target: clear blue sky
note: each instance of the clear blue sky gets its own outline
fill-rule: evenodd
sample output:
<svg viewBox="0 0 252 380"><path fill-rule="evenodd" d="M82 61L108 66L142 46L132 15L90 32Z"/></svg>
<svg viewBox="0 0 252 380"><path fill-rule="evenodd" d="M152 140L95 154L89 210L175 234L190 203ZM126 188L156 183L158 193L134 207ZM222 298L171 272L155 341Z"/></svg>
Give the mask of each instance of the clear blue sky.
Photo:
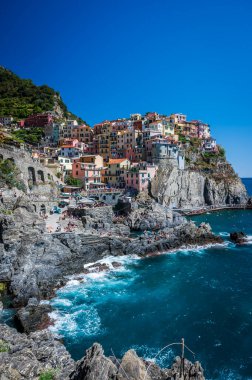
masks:
<svg viewBox="0 0 252 380"><path fill-rule="evenodd" d="M226 149L228 158L241 176L252 176L252 125L250 112L252 103L252 0L83 0L1 0L0 47L0 64L12 70L22 77L31 78L37 84L47 84L59 91L70 110L87 120L91 125L102 120L119 117L125 117L134 112L156 111L162 113L181 112L187 114L189 118L200 119L211 124L213 134Z"/></svg>

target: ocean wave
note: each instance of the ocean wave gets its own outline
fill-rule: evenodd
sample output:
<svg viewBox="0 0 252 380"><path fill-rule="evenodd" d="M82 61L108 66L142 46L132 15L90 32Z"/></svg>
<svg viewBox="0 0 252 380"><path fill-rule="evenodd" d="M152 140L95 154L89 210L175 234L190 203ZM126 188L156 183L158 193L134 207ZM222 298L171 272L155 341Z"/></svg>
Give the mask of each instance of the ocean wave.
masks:
<svg viewBox="0 0 252 380"><path fill-rule="evenodd" d="M252 244L252 235L247 235L247 244Z"/></svg>
<svg viewBox="0 0 252 380"><path fill-rule="evenodd" d="M223 247L228 247L230 243L231 242L224 242L220 243L211 243L204 245L191 245L179 248L180 249L175 249L171 251L166 252L165 254L185 254L183 255L199 254L201 255L208 252L206 250L215 248L216 249L223 249Z"/></svg>
<svg viewBox="0 0 252 380"><path fill-rule="evenodd" d="M230 233L226 232L219 232L219 235L225 237L229 237L230 235Z"/></svg>
<svg viewBox="0 0 252 380"><path fill-rule="evenodd" d="M91 306L86 307L82 304L80 308L71 313L63 313L59 311L54 311L49 314L50 319L54 322L52 326L49 326L49 330L60 335L63 335L68 338L77 338L81 336L94 336L100 335L103 331L101 327L101 320L97 310Z"/></svg>
<svg viewBox="0 0 252 380"><path fill-rule="evenodd" d="M134 345L133 344L132 349L134 349L138 355L142 357L146 360L154 363L159 365L159 366L163 368L167 367L174 358L174 352L172 348L168 348L161 352L162 348L152 347L150 347L146 345Z"/></svg>
<svg viewBox="0 0 252 380"><path fill-rule="evenodd" d="M68 287L69 285L69 287L77 285L81 284L80 283L80 281L76 279L72 279L68 281L65 286Z"/></svg>
<svg viewBox="0 0 252 380"><path fill-rule="evenodd" d="M119 256L108 256L104 258L91 263L85 264L83 265L84 269L87 269L93 266L93 265L102 264L106 264L110 270L120 270L120 266L119 268L115 268L113 265L114 262L121 264L122 266L127 264L131 263L136 260L140 260L139 256L132 254L131 255Z"/></svg>
<svg viewBox="0 0 252 380"><path fill-rule="evenodd" d="M52 304L53 306L57 308L58 307L62 307L60 306L67 307L71 307L72 305L72 301L68 299L64 298L59 298L57 297L53 299Z"/></svg>

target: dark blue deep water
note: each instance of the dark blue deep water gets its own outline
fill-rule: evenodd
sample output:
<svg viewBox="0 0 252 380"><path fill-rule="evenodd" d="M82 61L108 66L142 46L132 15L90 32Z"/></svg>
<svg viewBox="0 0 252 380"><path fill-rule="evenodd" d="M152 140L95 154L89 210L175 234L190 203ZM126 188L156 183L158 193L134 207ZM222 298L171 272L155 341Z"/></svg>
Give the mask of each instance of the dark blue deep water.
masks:
<svg viewBox="0 0 252 380"><path fill-rule="evenodd" d="M252 244L237 247L228 241L227 235L232 230L242 230L252 237L252 211L238 211L226 211L199 216L193 218L198 224L202 221L210 222L215 232L219 233L225 240L225 245L206 249L186 250L140 260L129 259L125 260L123 269L112 272L83 277L85 282L73 280L65 287L57 292L57 297L51 301L54 308L53 316L57 321L52 329L63 336L66 346L75 359L82 357L86 348L96 341L102 344L107 355L111 355L111 348L116 355L120 356L130 348L135 348L138 354L147 358L153 358L160 349L169 343L179 341L184 336L187 345L196 353L196 359L200 360L206 372L206 379L239 380L252 378ZM163 366L169 365L174 355L179 353L177 349L163 351L157 362ZM193 359L188 352L188 358Z"/></svg>
<svg viewBox="0 0 252 380"><path fill-rule="evenodd" d="M242 182L243 182L246 188L249 195L252 196L252 178L242 178Z"/></svg>

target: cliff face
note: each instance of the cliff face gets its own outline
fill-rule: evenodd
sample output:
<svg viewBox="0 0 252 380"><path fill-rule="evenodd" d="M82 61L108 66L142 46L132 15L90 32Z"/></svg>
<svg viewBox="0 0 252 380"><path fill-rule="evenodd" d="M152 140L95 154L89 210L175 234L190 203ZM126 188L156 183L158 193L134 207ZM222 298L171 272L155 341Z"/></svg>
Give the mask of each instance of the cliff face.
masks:
<svg viewBox="0 0 252 380"><path fill-rule="evenodd" d="M220 242L219 238L213 235L209 226L203 224L198 227L182 218L180 220L173 218L172 228L164 228L161 234L152 238L146 236L135 238L128 237L128 227L112 223L103 230L82 227L78 233L69 233L65 232L50 234L45 232L45 222L33 210L28 198L23 197L19 202L13 202L13 208L4 209L0 213L0 282L6 283L14 299L13 303L17 306L26 305L29 299L34 297L41 299L52 296L54 289L65 284L68 280L67 276L84 272L84 264L95 262L108 256L116 256L134 254L142 256L178 248L183 245L194 244L199 245ZM153 227L157 226L160 222L158 217ZM139 227L137 219L133 228ZM170 219L166 219L166 224L170 225Z"/></svg>
<svg viewBox="0 0 252 380"><path fill-rule="evenodd" d="M159 202L167 206L182 208L187 208L207 205L228 204L241 204L246 203L248 198L246 190L239 177L234 172L231 166L228 164L216 166L215 170L207 171L194 170L190 169L180 170L176 167L172 167L167 163L163 163L159 168L156 176L151 183L151 192L154 198Z"/></svg>
<svg viewBox="0 0 252 380"><path fill-rule="evenodd" d="M3 380L20 380L25 379L36 380L40 379L71 380L137 380L175 380L179 378L182 366L180 357L176 357L170 368L162 368L137 356L136 352L132 350L127 351L121 360L114 357L105 357L102 346L97 343L87 350L84 357L76 363L72 358L58 338L46 330L32 333L29 335L19 333L14 329L0 323L0 378ZM186 359L184 361L184 371L185 379L192 380L205 380L203 368L199 362L192 363Z"/></svg>

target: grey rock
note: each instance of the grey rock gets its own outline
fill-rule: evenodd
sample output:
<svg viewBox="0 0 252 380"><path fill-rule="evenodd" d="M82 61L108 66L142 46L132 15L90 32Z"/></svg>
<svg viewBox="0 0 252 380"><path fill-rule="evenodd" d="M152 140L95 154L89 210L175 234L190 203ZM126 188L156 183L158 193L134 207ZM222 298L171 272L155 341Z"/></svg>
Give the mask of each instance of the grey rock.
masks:
<svg viewBox="0 0 252 380"><path fill-rule="evenodd" d="M16 316L15 315L16 320L23 331L27 333L33 332L42 329L46 327L50 324L50 320L48 316L52 309L51 305L47 304L38 304L38 302L35 298L28 300L28 305L18 310Z"/></svg>
<svg viewBox="0 0 252 380"><path fill-rule="evenodd" d="M84 358L77 362L76 367L72 374L70 376L70 380L89 380L93 379L100 380L108 380L115 377L117 372L117 368L113 362L108 358L104 357L104 352L101 345L95 343L91 348L87 350Z"/></svg>
<svg viewBox="0 0 252 380"><path fill-rule="evenodd" d="M130 350L125 353L125 354L122 359L118 372L117 377L118 380L129 380L127 379L136 380L151 380L151 379L147 372L147 366L143 361L143 360L139 358L134 350Z"/></svg>
<svg viewBox="0 0 252 380"><path fill-rule="evenodd" d="M171 367L162 369L154 363L146 361L139 357L134 350L127 351L121 360L114 357L106 358L102 348L99 344L95 343L91 348L87 350L84 358L77 362L74 370L70 376L71 380L122 380L176 380L180 379L182 369L180 357L176 357ZM205 380L203 370L199 362L192 363L186 359L184 361L184 380Z"/></svg>
<svg viewBox="0 0 252 380"><path fill-rule="evenodd" d="M16 330L5 325L0 324L0 340L4 342L7 348L5 352L0 353L0 379L16 380L23 379L28 379L32 380L38 379L39 375L50 369L57 369L57 379L63 380L68 379L70 374L73 370L75 365L69 354L61 342L55 338L52 334L47 331L33 333L29 335L18 333Z"/></svg>
<svg viewBox="0 0 252 380"><path fill-rule="evenodd" d="M241 231L239 232L234 232L230 233L230 237L231 241L235 242L237 244L242 244L246 243L247 239L247 235Z"/></svg>
<svg viewBox="0 0 252 380"><path fill-rule="evenodd" d="M158 203L146 193L140 193L132 203L131 208L132 209L124 222L133 230L145 231L146 230L157 230L169 227L173 227L180 224L186 220L183 217L177 213L175 213L170 209Z"/></svg>
<svg viewBox="0 0 252 380"><path fill-rule="evenodd" d="M185 219L173 214L163 206L156 205L154 200L148 198L142 205L138 200L133 216L129 216L133 222L134 228L143 228L140 219L133 217L140 212L148 213L147 203L151 205L149 216L143 219L149 220L148 226L153 229L158 228L159 224L173 226L162 229L167 233L166 237L157 236L155 241L150 242L148 237L133 239L124 235L124 230L129 233L129 226L112 223L110 232L103 236L99 231L87 230L80 233L66 233L48 234L44 232L44 222L42 223L34 212L29 212L26 208L18 207L12 215L0 215L0 241L3 247L0 251L0 281L8 282L10 291L14 297L14 306L26 306L29 299L34 297L39 300L53 296L56 288L64 285L67 280L66 276L80 273L84 271L84 265L102 259L107 256L117 256L134 253L142 256L148 254L165 251L187 244L201 244L220 241L205 227L197 227L192 223L188 223ZM151 225L151 217L156 209L156 217ZM165 223L159 222L160 213Z"/></svg>
<svg viewBox="0 0 252 380"><path fill-rule="evenodd" d="M248 198L246 189L238 176L234 173L233 169L229 166L224 173L207 174L203 172L196 171L188 169L186 170L179 170L178 168L170 166L168 163L158 168L157 174L151 183L151 193L158 202L167 206L181 208L188 208L209 205L240 204L245 204Z"/></svg>
<svg viewBox="0 0 252 380"><path fill-rule="evenodd" d="M28 335L18 333L16 330L5 325L0 324L0 341L4 343L6 348L5 352L0 352L0 379L5 380L17 380L22 379L37 380L42 373L49 370L55 370L54 375L55 380L141 380L178 380L181 372L181 361L180 356L176 358L171 368L160 369L156 364L148 362L138 357L134 350L128 350L121 360L114 357L106 357L101 345L96 343L86 351L85 357L75 363L61 342L48 331L35 332ZM203 370L199 362L193 363L185 359L184 364L184 368L185 380L204 380Z"/></svg>

